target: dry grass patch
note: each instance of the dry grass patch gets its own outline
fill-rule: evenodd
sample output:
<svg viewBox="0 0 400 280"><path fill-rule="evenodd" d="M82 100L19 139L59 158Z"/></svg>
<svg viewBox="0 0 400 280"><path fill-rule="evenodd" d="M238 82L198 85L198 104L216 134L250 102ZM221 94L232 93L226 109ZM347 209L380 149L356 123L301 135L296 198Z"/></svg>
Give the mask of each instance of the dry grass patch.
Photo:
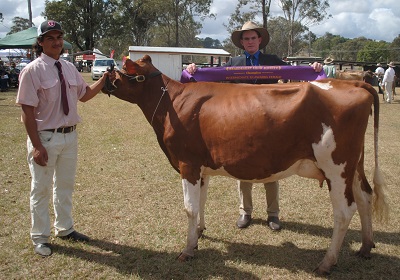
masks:
<svg viewBox="0 0 400 280"><path fill-rule="evenodd" d="M83 121L78 127L80 149L76 187L74 195L74 216L76 229L92 237L93 241L87 244L77 244L53 238L54 253L50 258L43 259L35 255L29 237L30 220L29 209L30 176L26 160L26 137L24 127L19 121L20 109L15 104L15 91L0 94L0 187L0 279L245 279L315 279L312 271L322 259L331 240L332 228L332 212L327 186L320 189L316 181L293 177L281 181L281 216L284 228L279 234L272 232L266 228L265 193L261 184L255 185L254 194L255 211L253 225L245 230L238 230L235 225L238 212L238 198L235 180L215 176L211 179L206 210L206 226L205 237L199 241L199 250L193 260L187 263L179 263L175 259L184 247L186 241L187 219L183 209L183 194L179 176L169 164L158 145L154 133L137 106L102 94L85 104L78 104ZM400 250L399 151L400 127L398 119L400 104L397 99L394 104L381 104L380 142L380 163L386 177L391 213L390 223L385 225L374 222L376 248L372 252L373 258L369 260L358 259L354 255L361 245L359 217L355 214L345 239L337 267L329 279L395 279L400 262ZM373 168L372 127L370 123L366 138L366 172L369 179Z"/></svg>

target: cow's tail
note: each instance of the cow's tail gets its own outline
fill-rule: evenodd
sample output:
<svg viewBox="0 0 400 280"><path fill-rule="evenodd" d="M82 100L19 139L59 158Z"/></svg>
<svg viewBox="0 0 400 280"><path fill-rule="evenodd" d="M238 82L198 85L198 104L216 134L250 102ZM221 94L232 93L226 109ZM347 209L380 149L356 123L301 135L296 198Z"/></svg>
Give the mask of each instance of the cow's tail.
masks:
<svg viewBox="0 0 400 280"><path fill-rule="evenodd" d="M385 186L386 186L384 178L379 166L378 149L378 143L379 121L379 98L378 94L372 86L368 86L368 91L373 95L374 99L374 108L373 112L374 116L374 159L375 163L374 170L373 183L374 185L373 212L378 221L387 222L389 217L389 208L384 190Z"/></svg>

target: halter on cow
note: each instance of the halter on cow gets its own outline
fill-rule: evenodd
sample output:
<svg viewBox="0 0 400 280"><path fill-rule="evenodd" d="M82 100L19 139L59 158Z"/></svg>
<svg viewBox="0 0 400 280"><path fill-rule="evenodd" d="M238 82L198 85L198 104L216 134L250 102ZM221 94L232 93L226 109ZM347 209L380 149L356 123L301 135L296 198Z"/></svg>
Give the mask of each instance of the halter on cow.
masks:
<svg viewBox="0 0 400 280"><path fill-rule="evenodd" d="M342 81L327 79L306 83L256 85L202 82L183 84L160 73L151 63L151 59L148 55L134 62L128 59L117 77L112 88L103 88L104 92L138 105L155 131L159 144L173 167L181 174L185 208L188 218L187 246L177 259L184 261L194 256L194 251L198 244L198 239L205 228L204 213L209 176L221 175L252 182L271 182L296 174L303 177L317 179L320 183L327 182L333 207L334 223L332 242L323 260L315 270L320 274L327 274L336 263L339 251L351 219L357 209L360 215L362 232L362 245L358 255L369 259L371 250L374 246L372 230L372 198L375 197L375 211L384 216L386 205L378 163L378 144L379 99L376 91L368 84L357 81ZM374 142L375 160L374 191L369 184L364 173L364 138L372 105L374 109Z"/></svg>

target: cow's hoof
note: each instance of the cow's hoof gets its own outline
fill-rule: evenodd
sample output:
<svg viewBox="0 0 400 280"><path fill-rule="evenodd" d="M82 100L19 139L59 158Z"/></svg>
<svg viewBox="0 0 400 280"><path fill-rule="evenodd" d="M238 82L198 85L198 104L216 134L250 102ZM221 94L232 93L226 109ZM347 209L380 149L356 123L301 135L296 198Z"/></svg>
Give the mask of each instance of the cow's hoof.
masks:
<svg viewBox="0 0 400 280"><path fill-rule="evenodd" d="M356 256L364 259L371 259L371 257L372 257L370 252L365 251L361 249L362 250L359 250L356 254Z"/></svg>
<svg viewBox="0 0 400 280"><path fill-rule="evenodd" d="M319 266L313 270L314 273L319 276L327 276L331 274L331 273L330 269L323 268L320 266Z"/></svg>
<svg viewBox="0 0 400 280"><path fill-rule="evenodd" d="M192 257L194 256L191 256L187 254L182 252L177 258L177 260L180 262L184 262L189 261L194 258Z"/></svg>

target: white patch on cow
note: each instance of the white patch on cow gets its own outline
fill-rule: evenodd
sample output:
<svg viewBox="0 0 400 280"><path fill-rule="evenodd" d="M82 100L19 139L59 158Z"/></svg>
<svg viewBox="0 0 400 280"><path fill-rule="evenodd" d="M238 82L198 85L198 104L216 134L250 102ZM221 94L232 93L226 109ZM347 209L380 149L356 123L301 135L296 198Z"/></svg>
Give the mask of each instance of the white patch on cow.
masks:
<svg viewBox="0 0 400 280"><path fill-rule="evenodd" d="M191 184L188 180L182 179L183 192L184 196L184 204L188 219L188 228L187 243L187 247L182 252L190 256L194 256L194 250L197 246L198 237L197 230L197 222L200 209L200 202L201 192L200 188L201 180L198 180L195 185Z"/></svg>
<svg viewBox="0 0 400 280"><path fill-rule="evenodd" d="M184 205L187 212L189 212L188 215L192 215L193 213L197 213L199 212L200 192L200 178L196 183L196 185L191 184L188 180L184 179L182 179L183 192L184 196Z"/></svg>
<svg viewBox="0 0 400 280"><path fill-rule="evenodd" d="M332 88L334 87L332 86L330 80L328 83L324 83L316 81L311 81L310 83L324 90L328 90Z"/></svg>
<svg viewBox="0 0 400 280"><path fill-rule="evenodd" d="M337 214L341 215L345 215L346 219L353 215L353 210L349 208L347 204L347 200L344 196L346 186L345 179L342 175L343 174L346 163L335 164L332 157L332 153L335 151L336 147L335 137L331 128L324 124L322 124L323 130L320 142L312 144L314 155L317 161L317 165L320 169L324 171L326 178L330 180L331 184L331 191L330 193L334 211L335 213L335 217L338 218ZM353 204L352 208L356 207Z"/></svg>

